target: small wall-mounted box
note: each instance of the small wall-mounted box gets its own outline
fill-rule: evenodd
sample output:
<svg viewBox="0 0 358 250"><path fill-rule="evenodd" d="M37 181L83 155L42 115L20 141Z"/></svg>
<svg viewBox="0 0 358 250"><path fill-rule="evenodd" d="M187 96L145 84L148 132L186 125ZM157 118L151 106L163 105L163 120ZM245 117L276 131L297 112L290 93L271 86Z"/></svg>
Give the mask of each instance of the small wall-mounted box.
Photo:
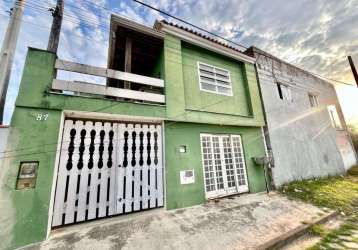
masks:
<svg viewBox="0 0 358 250"><path fill-rule="evenodd" d="M183 170L185 171L180 171L180 183L185 185L186 184L190 184L195 183L195 177L194 170Z"/></svg>
<svg viewBox="0 0 358 250"><path fill-rule="evenodd" d="M35 188L36 184L38 169L39 162L32 161L34 162L20 162L19 172L17 178L16 189L22 189Z"/></svg>
<svg viewBox="0 0 358 250"><path fill-rule="evenodd" d="M186 145L180 145L178 148L179 153L186 153L187 152L187 148Z"/></svg>

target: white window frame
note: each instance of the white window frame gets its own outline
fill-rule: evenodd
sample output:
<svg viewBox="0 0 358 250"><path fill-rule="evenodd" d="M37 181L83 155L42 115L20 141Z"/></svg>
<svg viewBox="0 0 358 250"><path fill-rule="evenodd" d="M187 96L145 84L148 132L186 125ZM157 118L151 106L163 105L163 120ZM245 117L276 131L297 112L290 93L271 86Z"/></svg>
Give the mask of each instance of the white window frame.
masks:
<svg viewBox="0 0 358 250"><path fill-rule="evenodd" d="M249 191L248 180L246 165L243 146L242 142L241 135L237 134L220 134L200 133L200 140L202 160L203 177L205 194L207 199L225 196L240 193L244 193ZM204 158L204 154L202 145L203 137L210 137L211 153L211 157L212 167L214 170L214 185L215 189L207 192L206 185L206 180ZM229 138L231 147L231 154L234 168L235 186L233 187L228 187L227 172L224 154L223 137ZM217 180L217 175L214 154L213 137L218 137L219 139L220 156L222 176L223 180L224 188L222 189L218 189ZM240 153L242 158L240 163L237 158L236 160L234 147L233 138L237 138L238 140ZM242 174L244 177L245 185L239 185L238 173L239 169L236 166L242 163Z"/></svg>
<svg viewBox="0 0 358 250"><path fill-rule="evenodd" d="M232 88L232 84L230 72L229 70L211 65L198 61L197 62L198 80L200 90L202 91L220 95L231 96L233 96ZM205 89L202 88L201 80L200 65L211 67L214 69L214 74L213 78L215 82L214 84L208 83L206 83L215 86L216 88L216 91L209 90ZM227 72L228 76L228 85L218 83L217 80L216 73L216 69ZM230 90L230 93L222 93L217 90L218 89L217 87L221 87L226 88Z"/></svg>
<svg viewBox="0 0 358 250"><path fill-rule="evenodd" d="M289 102L293 102L291 87L288 85L280 82L276 82L277 91L278 91L278 95L281 100L284 100ZM278 89L278 87L280 88L282 96L282 99L280 96Z"/></svg>
<svg viewBox="0 0 358 250"><path fill-rule="evenodd" d="M328 105L327 108L331 122L331 123L333 127L334 128L338 130L342 130L343 128L342 124L335 105Z"/></svg>
<svg viewBox="0 0 358 250"><path fill-rule="evenodd" d="M318 107L319 105L318 99L318 95L317 94L309 93L308 93L310 105L312 108Z"/></svg>

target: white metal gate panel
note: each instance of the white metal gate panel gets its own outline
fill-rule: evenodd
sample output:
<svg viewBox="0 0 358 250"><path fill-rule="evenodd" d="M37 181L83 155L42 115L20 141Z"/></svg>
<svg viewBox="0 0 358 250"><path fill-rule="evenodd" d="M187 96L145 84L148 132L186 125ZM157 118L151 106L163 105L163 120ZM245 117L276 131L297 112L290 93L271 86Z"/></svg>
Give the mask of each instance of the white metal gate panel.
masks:
<svg viewBox="0 0 358 250"><path fill-rule="evenodd" d="M207 198L211 198L221 196L244 192L248 192L248 186L245 163L242 146L241 137L240 135L225 135L201 134L201 141L202 155L204 174L204 179L206 195Z"/></svg>
<svg viewBox="0 0 358 250"><path fill-rule="evenodd" d="M74 120L65 120L61 148L56 190L52 225L53 227L115 215L163 206L163 199L162 126L158 124L140 124Z"/></svg>

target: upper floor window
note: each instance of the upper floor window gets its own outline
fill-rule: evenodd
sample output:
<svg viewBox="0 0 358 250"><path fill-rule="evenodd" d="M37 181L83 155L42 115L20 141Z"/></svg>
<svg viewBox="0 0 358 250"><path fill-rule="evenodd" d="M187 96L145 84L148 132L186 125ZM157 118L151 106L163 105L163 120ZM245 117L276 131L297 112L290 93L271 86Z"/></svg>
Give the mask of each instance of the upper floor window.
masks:
<svg viewBox="0 0 358 250"><path fill-rule="evenodd" d="M292 96L291 90L289 86L279 83L277 83L278 94L279 94L280 99L290 101L288 102L292 102L293 101Z"/></svg>
<svg viewBox="0 0 358 250"><path fill-rule="evenodd" d="M230 76L230 72L227 70L206 64L199 62L198 63L199 78L200 90L218 94L232 96L232 89Z"/></svg>
<svg viewBox="0 0 358 250"><path fill-rule="evenodd" d="M318 96L313 94L308 94L311 107L318 107Z"/></svg>
<svg viewBox="0 0 358 250"><path fill-rule="evenodd" d="M342 129L342 125L340 121L339 116L336 109L335 105L331 105L327 106L327 107L331 121L333 127L337 129Z"/></svg>

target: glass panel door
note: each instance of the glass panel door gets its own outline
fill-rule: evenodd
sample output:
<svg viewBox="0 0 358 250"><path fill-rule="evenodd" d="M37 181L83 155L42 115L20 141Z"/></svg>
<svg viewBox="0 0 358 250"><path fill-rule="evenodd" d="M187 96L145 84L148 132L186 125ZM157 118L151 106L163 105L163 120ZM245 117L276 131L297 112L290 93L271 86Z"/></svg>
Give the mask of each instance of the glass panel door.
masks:
<svg viewBox="0 0 358 250"><path fill-rule="evenodd" d="M247 192L248 190L246 171L241 141L241 137L238 135L224 135L202 134L201 137L201 142L203 166L206 197L209 198L233 194L239 192Z"/></svg>

